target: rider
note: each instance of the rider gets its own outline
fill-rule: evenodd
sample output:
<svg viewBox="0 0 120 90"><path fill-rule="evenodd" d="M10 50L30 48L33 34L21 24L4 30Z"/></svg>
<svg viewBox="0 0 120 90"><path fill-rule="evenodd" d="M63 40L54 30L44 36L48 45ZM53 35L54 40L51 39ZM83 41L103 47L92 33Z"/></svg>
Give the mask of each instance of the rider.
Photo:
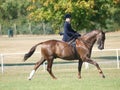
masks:
<svg viewBox="0 0 120 90"><path fill-rule="evenodd" d="M72 43L80 36L82 36L74 30L72 29L71 25L70 21L71 23L71 15L70 14L66 14L64 18L65 18L64 28L63 39L62 40L71 44Z"/></svg>

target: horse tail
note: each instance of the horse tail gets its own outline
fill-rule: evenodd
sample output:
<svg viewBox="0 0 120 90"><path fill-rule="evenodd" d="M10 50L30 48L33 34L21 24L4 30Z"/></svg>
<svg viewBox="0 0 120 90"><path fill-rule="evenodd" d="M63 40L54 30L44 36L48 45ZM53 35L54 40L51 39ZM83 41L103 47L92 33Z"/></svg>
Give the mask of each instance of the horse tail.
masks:
<svg viewBox="0 0 120 90"><path fill-rule="evenodd" d="M32 55L35 51L37 46L41 44L43 44L41 43L43 42L39 43L32 47L29 52L24 55L24 57L23 61L26 61L29 57L33 56Z"/></svg>

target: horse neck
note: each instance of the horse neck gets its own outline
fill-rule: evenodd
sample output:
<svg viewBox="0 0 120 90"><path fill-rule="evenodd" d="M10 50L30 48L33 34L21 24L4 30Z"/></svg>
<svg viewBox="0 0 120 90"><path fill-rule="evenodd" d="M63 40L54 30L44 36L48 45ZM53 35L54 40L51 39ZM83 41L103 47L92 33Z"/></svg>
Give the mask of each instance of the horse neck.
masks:
<svg viewBox="0 0 120 90"><path fill-rule="evenodd" d="M88 48L88 49L92 49L93 46L97 39L96 37L97 33L96 32L93 32L89 33L85 35L84 34L82 38L81 36L82 40Z"/></svg>

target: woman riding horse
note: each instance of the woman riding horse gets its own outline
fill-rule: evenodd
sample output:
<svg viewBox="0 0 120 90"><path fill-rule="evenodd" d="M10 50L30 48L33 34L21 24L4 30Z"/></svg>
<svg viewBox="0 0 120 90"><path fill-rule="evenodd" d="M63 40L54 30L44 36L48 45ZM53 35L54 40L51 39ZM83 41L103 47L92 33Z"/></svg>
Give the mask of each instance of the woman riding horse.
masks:
<svg viewBox="0 0 120 90"><path fill-rule="evenodd" d="M65 18L64 29L63 39L62 40L66 42L68 42L73 41L71 43L75 41L77 38L81 36L81 35L74 30L72 29L71 24L71 15L70 14L66 14L64 18Z"/></svg>
<svg viewBox="0 0 120 90"><path fill-rule="evenodd" d="M66 60L78 60L78 78L81 78L81 69L83 62L87 62L96 66L100 74L104 79L105 77L102 71L97 63L91 59L91 54L92 48L95 42L97 41L98 47L98 49L102 50L103 49L104 49L105 33L103 31L99 30L94 30L84 35L79 38L76 39L76 43L77 56L76 58L74 54L76 54L73 50L73 47L67 43L61 41L55 40L50 40L36 44L35 47L34 45L26 55L25 53L24 60L25 61L33 54L36 49L36 47L40 45L41 47L41 56L42 56L40 60L36 63L34 68L30 74L29 78L27 79L31 80L35 72L42 63L46 61L48 62L47 66L47 70L52 77L53 79L57 79L56 78L52 72L52 68L53 60L56 58L60 58Z"/></svg>

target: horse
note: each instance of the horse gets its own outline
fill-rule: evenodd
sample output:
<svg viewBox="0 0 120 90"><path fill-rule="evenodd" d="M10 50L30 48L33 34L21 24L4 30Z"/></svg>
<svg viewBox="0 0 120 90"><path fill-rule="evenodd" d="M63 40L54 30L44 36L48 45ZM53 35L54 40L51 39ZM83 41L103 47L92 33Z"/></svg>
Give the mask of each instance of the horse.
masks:
<svg viewBox="0 0 120 90"><path fill-rule="evenodd" d="M81 76L81 69L83 62L87 62L91 64L96 66L100 74L103 78L105 78L105 74L104 76L103 72L99 66L99 65L95 60L94 62L91 58L91 53L93 46L95 43L96 41L98 45L98 49L102 50L103 49L104 49L105 36L105 32L104 32L101 30L93 30L90 32L85 34L80 37L79 37L75 40L76 44L76 51L73 46L63 41L57 40L50 40L42 42L39 43L33 46L29 51L29 52L24 55L24 59L22 60L26 61L35 51L38 45L39 46L40 44L41 48L41 58L35 65L28 78L30 80L31 80L34 74L40 65L44 63L46 60L47 62L47 70L50 75L53 79L57 79L56 78L53 73L52 70L52 65L55 58L60 58L64 60L70 60L68 61L74 60L78 60L78 77L80 80Z"/></svg>

